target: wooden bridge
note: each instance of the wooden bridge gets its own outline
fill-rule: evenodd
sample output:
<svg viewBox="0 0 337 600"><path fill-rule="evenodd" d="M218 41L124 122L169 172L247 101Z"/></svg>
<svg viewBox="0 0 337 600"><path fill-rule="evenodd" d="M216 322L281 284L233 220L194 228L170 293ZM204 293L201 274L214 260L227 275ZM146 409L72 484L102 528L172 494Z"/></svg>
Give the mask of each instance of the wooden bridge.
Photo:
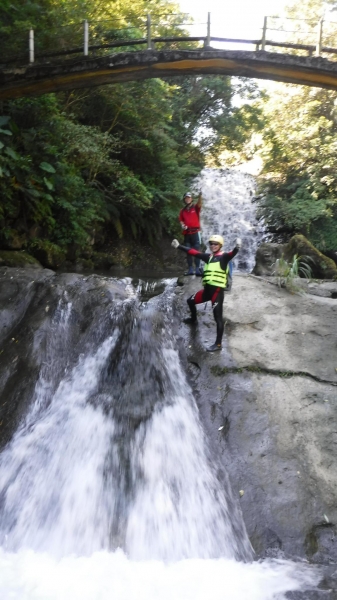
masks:
<svg viewBox="0 0 337 600"><path fill-rule="evenodd" d="M108 43L89 45L89 25L85 20L83 30L83 46L35 54L33 29L29 32L26 57L9 57L4 64L0 65L0 100L39 95L46 93L149 78L170 77L185 74L212 74L231 75L286 82L332 89L337 89L337 63L334 59L337 54L337 48L323 45L323 21L317 24L317 38L315 44L280 42L267 38L267 18L265 18L261 38L252 40L212 37L210 33L210 14L208 14L207 29L207 36L190 36L152 37L151 17L147 17L146 35L139 39L121 39ZM213 42L252 45L253 50L220 50L211 47ZM147 49L139 50L140 45L145 45ZM103 56L97 56L97 51L103 52ZM203 47L196 47L198 42L203 44ZM183 49L179 49L179 44L183 44ZM192 48L185 48L190 43ZM122 51L126 46L128 51ZM281 52L274 51L281 48Z"/></svg>

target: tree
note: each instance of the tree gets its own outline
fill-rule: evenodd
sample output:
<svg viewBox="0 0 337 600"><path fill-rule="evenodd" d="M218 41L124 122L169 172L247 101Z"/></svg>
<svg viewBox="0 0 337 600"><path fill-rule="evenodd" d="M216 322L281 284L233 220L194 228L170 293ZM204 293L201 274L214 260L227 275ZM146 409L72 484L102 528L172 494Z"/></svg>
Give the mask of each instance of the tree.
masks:
<svg viewBox="0 0 337 600"><path fill-rule="evenodd" d="M323 252L337 250L337 161L336 157L337 143L337 94L332 91L301 86L281 84L278 92L273 92L261 106L266 122L262 135L260 147L260 155L263 160L263 167L260 179L260 189L262 195L258 202L259 213L272 233L286 237L295 233L302 233ZM336 3L319 0L306 0L300 4L292 4L286 14L293 19L302 19L301 24L315 24ZM337 31L335 27L335 37L325 38L324 42L336 46ZM301 41L313 43L312 39L304 40L302 34ZM333 31L324 25L326 34Z"/></svg>
<svg viewBox="0 0 337 600"><path fill-rule="evenodd" d="M337 141L337 126L336 93L326 90L304 88L300 89L294 86L287 86L288 93L273 94L266 108L267 124L263 133L263 143L260 152L264 162L263 170L260 178L262 197L259 201L259 212L271 231L292 234L297 232L305 234L320 250L334 250L337 246L337 161L336 157Z"/></svg>
<svg viewBox="0 0 337 600"><path fill-rule="evenodd" d="M75 246L79 252L88 252L94 233L103 229L111 237L129 234L153 242L161 237L163 231L177 233L177 216L183 191L204 165L208 154L215 156L226 147L234 149L245 143L253 129L260 126L260 108L252 106L251 99L260 95L255 85L238 79L233 82L227 77L190 77L162 80L158 79L48 95L35 99L13 101L2 104L3 123L8 130L0 133L0 191L4 199L0 216L2 228L2 245L10 245L13 238L19 236L24 246L51 243L65 251ZM138 37L149 4L143 0L108 3L103 6L96 0L89 2L41 0L27 4L20 1L15 11L6 3L0 7L3 31L11 36L10 49L18 50L13 32L20 26L27 34L27 27L43 25L45 47L54 47L56 33L61 44L76 43L71 33L78 25L79 18L87 17L92 25L90 34L106 40L118 38L118 27L131 26L122 36ZM150 8L153 15L161 11L166 12L165 25L153 24L160 33L174 33L182 17L174 4L160 0L153 0Z"/></svg>

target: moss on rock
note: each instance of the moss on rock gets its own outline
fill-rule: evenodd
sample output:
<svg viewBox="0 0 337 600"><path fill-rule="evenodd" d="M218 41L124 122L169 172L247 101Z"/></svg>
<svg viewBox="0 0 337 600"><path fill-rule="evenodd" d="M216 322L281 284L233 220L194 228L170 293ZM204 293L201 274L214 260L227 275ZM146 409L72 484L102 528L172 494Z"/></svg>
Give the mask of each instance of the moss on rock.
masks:
<svg viewBox="0 0 337 600"><path fill-rule="evenodd" d="M4 266L18 268L23 268L27 267L32 268L42 268L42 266L38 260L29 254L25 252L12 250L0 250L0 266Z"/></svg>
<svg viewBox="0 0 337 600"><path fill-rule="evenodd" d="M324 279L333 279L337 277L337 268L334 261L323 254L308 240L302 235L298 234L298 235L293 236L285 248L285 258L290 262L291 262L295 254L302 257L308 257L311 259L308 263L311 269L313 278Z"/></svg>
<svg viewBox="0 0 337 600"><path fill-rule="evenodd" d="M118 264L116 257L111 254L103 252L92 252L91 259L93 262L94 267L100 269L108 269L112 266Z"/></svg>
<svg viewBox="0 0 337 600"><path fill-rule="evenodd" d="M63 265L66 259L66 255L65 251L55 244L52 243L47 240L35 239L30 248L32 253L41 263L44 267L53 269L57 269Z"/></svg>

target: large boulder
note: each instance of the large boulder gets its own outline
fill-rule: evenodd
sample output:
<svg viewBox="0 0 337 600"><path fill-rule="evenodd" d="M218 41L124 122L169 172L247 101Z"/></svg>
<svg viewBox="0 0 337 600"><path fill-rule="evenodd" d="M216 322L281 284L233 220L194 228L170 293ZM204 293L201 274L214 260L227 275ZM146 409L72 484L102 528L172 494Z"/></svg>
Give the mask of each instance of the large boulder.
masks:
<svg viewBox="0 0 337 600"><path fill-rule="evenodd" d="M286 245L271 243L263 243L257 248L255 265L253 270L253 274L260 276L269 276L273 275L274 271L274 267L276 260L280 258L284 254Z"/></svg>
<svg viewBox="0 0 337 600"><path fill-rule="evenodd" d="M8 250L20 250L25 246L27 242L27 238L25 234L21 233L14 229L11 229L8 233L6 239L2 239L2 244L1 242L2 247Z"/></svg>
<svg viewBox="0 0 337 600"><path fill-rule="evenodd" d="M309 257L308 264L310 266L313 278L322 279L333 279L337 278L337 267L334 261L323 254L310 242L302 235L299 234L292 237L290 241L286 244L282 244L264 243L259 246L256 253L256 262L253 270L253 274L259 276L270 276L274 274L276 260L283 256L286 261L291 263L295 255L302 257Z"/></svg>
<svg viewBox="0 0 337 600"><path fill-rule="evenodd" d="M38 245L32 247L32 251L34 255L41 263L44 267L49 268L54 270L59 268L64 264L66 259L66 255L64 251L56 245L46 242L40 241Z"/></svg>
<svg viewBox="0 0 337 600"><path fill-rule="evenodd" d="M305 257L309 257L310 261L307 261L311 269L313 278L322 279L332 279L337 278L337 267L334 261L323 254L309 241L302 235L299 234L292 237L288 244L286 246L284 255L288 263L292 261L294 255Z"/></svg>
<svg viewBox="0 0 337 600"><path fill-rule="evenodd" d="M42 268L42 266L37 259L25 252L20 251L8 251L0 250L0 266L14 267L19 268Z"/></svg>
<svg viewBox="0 0 337 600"><path fill-rule="evenodd" d="M335 263L337 266L337 250L335 251L326 251L326 256L327 256L332 259Z"/></svg>

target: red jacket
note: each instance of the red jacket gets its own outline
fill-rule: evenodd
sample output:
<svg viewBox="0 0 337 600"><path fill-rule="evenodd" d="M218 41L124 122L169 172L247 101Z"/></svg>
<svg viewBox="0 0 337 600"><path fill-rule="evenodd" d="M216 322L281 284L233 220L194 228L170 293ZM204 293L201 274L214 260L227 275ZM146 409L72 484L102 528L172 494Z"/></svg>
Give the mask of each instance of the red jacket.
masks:
<svg viewBox="0 0 337 600"><path fill-rule="evenodd" d="M180 222L187 226L187 229L182 230L184 235L195 233L200 231L200 216L201 207L193 204L190 207L186 206L182 209L179 214L179 218Z"/></svg>

